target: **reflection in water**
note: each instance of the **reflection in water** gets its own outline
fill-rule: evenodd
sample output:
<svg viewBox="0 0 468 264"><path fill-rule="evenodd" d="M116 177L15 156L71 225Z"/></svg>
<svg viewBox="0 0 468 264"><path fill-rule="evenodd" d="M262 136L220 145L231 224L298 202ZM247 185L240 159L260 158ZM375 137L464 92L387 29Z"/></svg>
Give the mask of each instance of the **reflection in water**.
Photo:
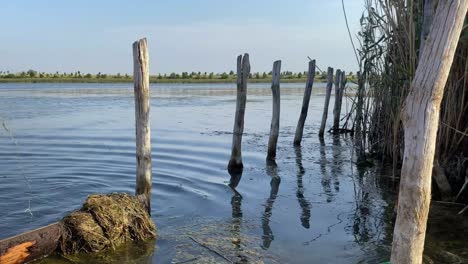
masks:
<svg viewBox="0 0 468 264"><path fill-rule="evenodd" d="M331 173L332 175L335 192L338 193L340 189L340 185L339 178L341 174L342 176L342 166L343 162L342 151L341 146L340 135L334 135L333 138L333 152L332 150L333 157L333 163L331 169Z"/></svg>
<svg viewBox="0 0 468 264"><path fill-rule="evenodd" d="M271 178L270 187L271 185L270 195L266 202L265 206L265 210L262 217L262 224L263 234L262 238L263 242L262 248L267 249L270 247L271 243L274 239L274 236L269 224L270 222L270 218L272 215L272 211L273 205L276 199L280 184L281 180L277 172L277 167L275 163L267 162L266 172Z"/></svg>
<svg viewBox="0 0 468 264"><path fill-rule="evenodd" d="M310 218L311 214L310 209L310 202L306 199L304 195L303 176L305 174L305 170L302 163L302 154L301 147L296 145L295 149L296 159L296 163L298 168L297 177L297 189L296 196L302 210L301 217L300 216L301 222L303 227L309 229L310 225Z"/></svg>
<svg viewBox="0 0 468 264"><path fill-rule="evenodd" d="M232 239L233 251L240 260L239 264L240 263L248 263L248 258L243 254L241 234L242 217L243 215L241 206L243 197L236 189L242 177L242 171L238 172L230 172L231 177L230 181L229 186L233 192L231 200L232 214L232 220L230 228L230 231Z"/></svg>
<svg viewBox="0 0 468 264"><path fill-rule="evenodd" d="M331 183L329 172L328 174L327 169L328 163L325 150L325 142L323 138L320 138L320 167L322 175L322 179L321 182L323 190L326 196L326 199L327 203L333 202L334 194L332 193L330 181Z"/></svg>

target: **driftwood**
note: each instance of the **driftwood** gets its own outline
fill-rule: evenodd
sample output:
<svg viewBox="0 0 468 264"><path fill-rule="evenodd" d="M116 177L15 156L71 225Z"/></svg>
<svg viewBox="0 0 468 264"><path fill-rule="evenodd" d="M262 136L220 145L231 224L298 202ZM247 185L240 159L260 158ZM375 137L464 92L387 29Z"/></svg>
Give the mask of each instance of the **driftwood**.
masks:
<svg viewBox="0 0 468 264"><path fill-rule="evenodd" d="M272 73L272 85L271 87L273 99L273 107L271 125L270 130L270 134L268 144L267 160L271 160L274 161L276 157L277 143L279 134L280 112L280 81L281 65L281 61L279 60L274 62Z"/></svg>
<svg viewBox="0 0 468 264"><path fill-rule="evenodd" d="M327 80L326 93L324 107L321 124L319 133L319 137L323 137L325 129L328 113L329 104L331 93L331 92L333 85L333 68L329 67L328 66L327 76Z"/></svg>
<svg viewBox="0 0 468 264"><path fill-rule="evenodd" d="M247 53L243 55L245 56L239 55L237 59L237 92L236 109L234 126L233 131L233 135L231 157L228 166L228 170L230 173L234 173L238 171L242 171L243 169L241 150L242 137L244 128L244 118L246 105L247 83L250 72L250 67L249 56Z"/></svg>
<svg viewBox="0 0 468 264"><path fill-rule="evenodd" d="M151 148L150 108L149 77L149 58L146 39L145 38L133 43L134 75L135 110L136 134L136 151L137 165L136 188L136 195L144 194L146 197L146 203L149 214L151 210L151 197L152 175Z"/></svg>
<svg viewBox="0 0 468 264"><path fill-rule="evenodd" d="M302 106L300 115L298 123L296 129L294 140L294 145L298 147L301 143L302 138L303 134L304 126L306 119L307 116L310 99L311 94L315 76L315 72L316 64L314 59L309 62L308 71L306 85L304 93Z"/></svg>

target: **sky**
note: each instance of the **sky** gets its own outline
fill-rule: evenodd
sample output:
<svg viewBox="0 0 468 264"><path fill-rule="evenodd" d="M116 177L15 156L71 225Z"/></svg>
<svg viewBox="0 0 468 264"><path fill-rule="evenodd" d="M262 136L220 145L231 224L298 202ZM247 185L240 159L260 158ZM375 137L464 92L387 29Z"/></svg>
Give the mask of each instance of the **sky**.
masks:
<svg viewBox="0 0 468 264"><path fill-rule="evenodd" d="M317 65L323 70L329 66L355 72L358 68L356 60L347 31L340 0L132 0L82 0L78 1L56 0L3 0L0 9L0 21L3 30L0 36L0 71L16 72L31 69L48 72L71 72L80 71L84 73L133 73L132 42L143 37L147 38L150 57L150 73L193 72L222 72L236 69L236 55L249 52L252 72L270 72L274 60L282 59L282 71L307 71L308 56L316 60ZM359 30L359 20L363 10L364 0L344 0L352 35L356 36Z"/></svg>

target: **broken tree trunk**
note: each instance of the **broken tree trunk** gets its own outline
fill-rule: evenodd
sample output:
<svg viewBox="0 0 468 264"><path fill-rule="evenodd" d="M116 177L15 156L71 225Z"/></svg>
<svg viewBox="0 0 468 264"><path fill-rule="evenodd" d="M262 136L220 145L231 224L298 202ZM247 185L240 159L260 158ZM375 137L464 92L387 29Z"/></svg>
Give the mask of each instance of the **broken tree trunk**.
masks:
<svg viewBox="0 0 468 264"><path fill-rule="evenodd" d="M149 58L146 38L145 38L133 43L134 78L135 110L136 134L136 153L137 165L136 188L136 195L144 194L146 197L146 205L150 214L151 210L151 202L152 172L151 149L150 109L149 75Z"/></svg>
<svg viewBox="0 0 468 264"><path fill-rule="evenodd" d="M302 138L303 134L304 126L306 119L307 116L310 99L311 94L315 76L315 70L316 66L315 64L315 60L311 60L309 63L308 70L306 85L304 93L303 100L300 117L297 125L294 140L294 145L298 147L301 143Z"/></svg>
<svg viewBox="0 0 468 264"><path fill-rule="evenodd" d="M244 127L244 118L246 105L247 83L250 72L250 67L249 56L247 53L243 55L245 56L239 55L237 59L237 90L236 109L234 126L233 131L232 149L231 156L228 166L228 172L233 173L238 172L243 170L243 165L242 161L241 148L242 138Z"/></svg>
<svg viewBox="0 0 468 264"><path fill-rule="evenodd" d="M319 137L323 137L325 129L328 113L329 104L331 93L331 92L333 85L333 68L329 67L328 66L327 77L327 81L326 94L322 118L321 125L319 133Z"/></svg>
<svg viewBox="0 0 468 264"><path fill-rule="evenodd" d="M274 161L276 157L277 144L279 133L280 111L280 81L281 65L281 61L279 60L274 62L272 73L272 85L271 87L273 99L273 109L268 146L267 160Z"/></svg>
<svg viewBox="0 0 468 264"><path fill-rule="evenodd" d="M431 29L420 58L418 66L402 111L402 120L404 128L404 140L405 144L398 203L398 210L393 237L391 263L395 264L422 263L422 258L431 194L431 178L435 149L435 144L439 120L439 111L444 89L460 35L468 7L468 0L445 0L439 2Z"/></svg>
<svg viewBox="0 0 468 264"><path fill-rule="evenodd" d="M340 96L341 92L341 83L342 83L341 79L342 77L341 70L337 69L336 71L335 82L335 99L333 112L334 118L333 127L333 131L335 134L339 132L339 125L341 106Z"/></svg>

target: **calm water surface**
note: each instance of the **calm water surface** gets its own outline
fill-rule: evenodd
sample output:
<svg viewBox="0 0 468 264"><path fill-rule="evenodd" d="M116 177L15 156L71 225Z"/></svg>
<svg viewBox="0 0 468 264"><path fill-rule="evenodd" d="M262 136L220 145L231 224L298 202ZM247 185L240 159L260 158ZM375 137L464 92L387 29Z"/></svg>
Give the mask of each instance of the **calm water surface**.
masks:
<svg viewBox="0 0 468 264"><path fill-rule="evenodd" d="M234 262L246 263L263 261L267 263L378 263L389 259L392 226L391 221L393 195L385 190L392 189L382 183L383 174L378 167L365 170L355 167L351 140L344 136L334 138L328 134L321 143L317 135L323 107L323 84L314 86L302 147L294 149L292 142L302 101L303 84L283 84L281 93L281 123L276 167L268 166L265 161L271 115L271 93L268 84L249 84L243 143L244 173L231 178L226 169L230 153L235 106L235 86L230 84L159 84L151 86L151 115L153 158L152 216L158 227L159 240L136 245L128 245L111 254L73 259L64 259L57 256L46 259L46 263L111 263L174 263L225 262L214 250ZM133 88L131 84L0 84L0 117L5 124L0 133L0 239L61 220L65 214L78 208L90 193L133 192L135 184L135 141ZM331 102L329 120L333 117ZM343 111L350 105L347 101Z"/></svg>

